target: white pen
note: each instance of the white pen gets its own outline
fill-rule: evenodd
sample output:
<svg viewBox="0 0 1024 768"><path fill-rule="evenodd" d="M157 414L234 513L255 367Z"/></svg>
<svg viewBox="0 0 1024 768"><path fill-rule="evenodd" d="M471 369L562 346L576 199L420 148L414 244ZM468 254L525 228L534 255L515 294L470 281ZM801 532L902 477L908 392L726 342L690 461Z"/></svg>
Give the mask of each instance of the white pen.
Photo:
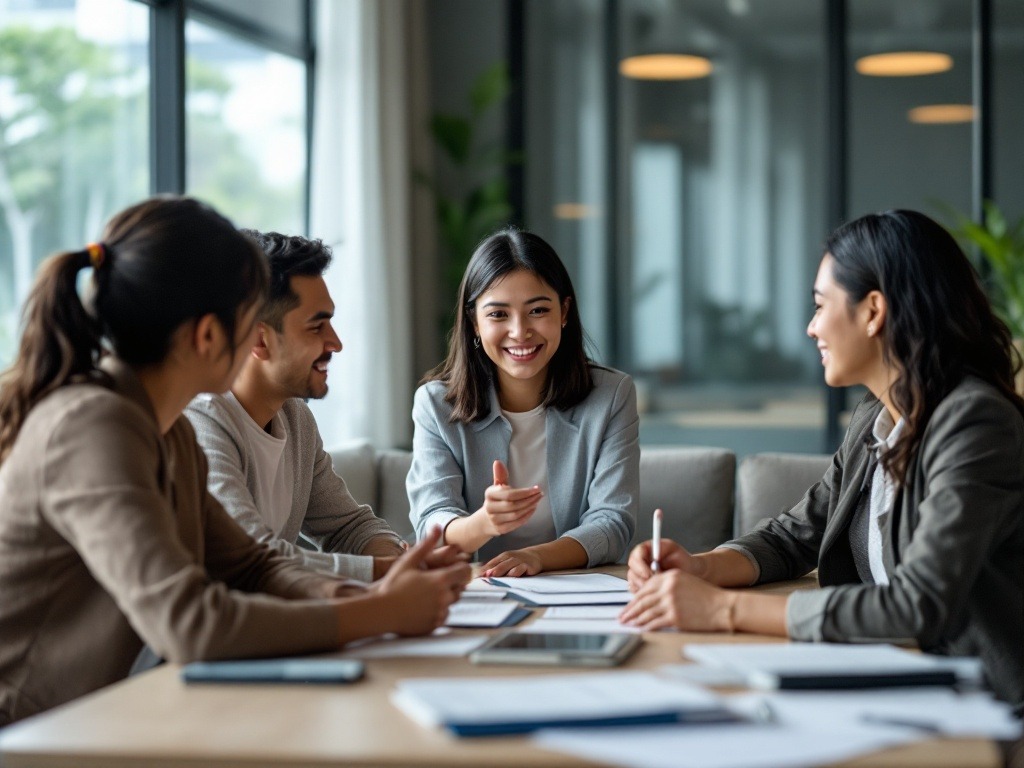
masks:
<svg viewBox="0 0 1024 768"><path fill-rule="evenodd" d="M655 509L653 516L652 549L652 571L656 573L660 572L660 545L663 514L662 509Z"/></svg>

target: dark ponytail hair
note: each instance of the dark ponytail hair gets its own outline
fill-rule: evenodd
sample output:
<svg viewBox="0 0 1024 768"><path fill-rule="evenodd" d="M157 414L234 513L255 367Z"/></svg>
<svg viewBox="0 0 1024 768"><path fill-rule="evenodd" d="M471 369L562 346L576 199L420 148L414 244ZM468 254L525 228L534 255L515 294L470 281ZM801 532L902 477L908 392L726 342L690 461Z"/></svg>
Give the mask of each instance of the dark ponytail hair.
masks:
<svg viewBox="0 0 1024 768"><path fill-rule="evenodd" d="M214 313L230 339L234 339L238 309L261 300L267 286L267 266L259 248L216 211L195 199L176 197L155 197L135 205L115 215L106 226L100 245L52 256L42 264L23 310L23 330L16 360L0 381L0 463L7 457L30 410L46 395L70 382L94 375L104 341L119 358L131 366L143 367L161 362L167 356L174 332L186 321ZM82 301L76 287L81 269L94 266L87 302Z"/></svg>
<svg viewBox="0 0 1024 768"><path fill-rule="evenodd" d="M574 289L569 274L553 248L538 235L512 227L495 232L478 245L468 264L459 288L454 327L449 336L449 350L445 362L426 374L423 381L440 380L447 385L446 401L453 406L452 421L467 423L484 418L490 410L489 394L495 367L483 349L474 346L474 316L477 299L493 284L510 273L522 270L534 274L556 292L561 306L568 298L569 306L559 345L548 366L547 382L543 405L564 410L572 407L584 400L594 387L586 347L586 337L583 329Z"/></svg>
<svg viewBox="0 0 1024 768"><path fill-rule="evenodd" d="M900 375L889 390L893 404L905 418L905 427L892 450L885 453L882 462L888 472L902 483L935 407L969 374L991 383L1024 414L1024 400L1015 392L1014 378L1022 363L1006 324L995 315L971 265L951 235L932 219L913 210L894 210L862 217L839 228L829 237L824 250L833 257L833 278L848 294L851 307L876 289L886 297L889 312L883 328L886 362L897 366Z"/></svg>

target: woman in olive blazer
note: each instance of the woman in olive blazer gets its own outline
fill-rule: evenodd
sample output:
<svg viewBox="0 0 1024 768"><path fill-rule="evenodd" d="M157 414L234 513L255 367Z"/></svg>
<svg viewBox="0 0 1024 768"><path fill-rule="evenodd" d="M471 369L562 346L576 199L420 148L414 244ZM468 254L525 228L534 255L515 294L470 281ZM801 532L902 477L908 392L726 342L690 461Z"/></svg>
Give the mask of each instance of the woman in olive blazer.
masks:
<svg viewBox="0 0 1024 768"><path fill-rule="evenodd" d="M652 575L649 543L635 548L630 560L630 581L637 593L623 614L624 620L645 628L726 629L784 635L806 641L912 640L931 653L980 656L989 683L999 696L1021 708L1024 695L1024 404L1012 387L1020 363L1005 325L994 315L965 256L942 227L917 212L895 211L864 217L841 228L829 239L814 288L816 310L807 330L819 347L828 385L865 385L870 392L854 412L847 435L824 478L793 508L748 534L702 556L668 543L660 560L667 573ZM817 567L821 588L784 597L722 589L798 577Z"/></svg>

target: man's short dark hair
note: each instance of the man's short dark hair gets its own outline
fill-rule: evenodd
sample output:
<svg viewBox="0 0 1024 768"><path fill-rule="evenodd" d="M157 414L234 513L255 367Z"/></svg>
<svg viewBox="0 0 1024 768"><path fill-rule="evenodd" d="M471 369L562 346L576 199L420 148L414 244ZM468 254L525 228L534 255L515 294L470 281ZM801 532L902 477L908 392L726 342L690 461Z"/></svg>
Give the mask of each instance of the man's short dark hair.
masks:
<svg viewBox="0 0 1024 768"><path fill-rule="evenodd" d="M314 277L322 276L332 260L332 250L319 239L312 240L298 236L288 236L275 232L262 232L243 228L242 233L255 240L267 256L270 269L270 283L267 300L263 307L259 320L279 332L283 329L283 316L299 304L299 299L291 287L291 278L295 276Z"/></svg>

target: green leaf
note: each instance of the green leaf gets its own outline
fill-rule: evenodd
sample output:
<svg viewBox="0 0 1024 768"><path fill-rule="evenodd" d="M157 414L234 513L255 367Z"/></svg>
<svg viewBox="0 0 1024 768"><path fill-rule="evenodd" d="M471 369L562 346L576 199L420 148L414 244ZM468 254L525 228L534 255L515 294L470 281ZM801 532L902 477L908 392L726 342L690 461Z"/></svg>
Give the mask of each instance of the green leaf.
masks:
<svg viewBox="0 0 1024 768"><path fill-rule="evenodd" d="M505 61L498 61L480 74L473 83L470 93L470 99L473 117L478 117L493 105L504 99L509 90L509 80Z"/></svg>
<svg viewBox="0 0 1024 768"><path fill-rule="evenodd" d="M462 117L437 113L431 120L431 132L437 142L456 166L463 166L467 161L471 145L472 129L469 121Z"/></svg>

